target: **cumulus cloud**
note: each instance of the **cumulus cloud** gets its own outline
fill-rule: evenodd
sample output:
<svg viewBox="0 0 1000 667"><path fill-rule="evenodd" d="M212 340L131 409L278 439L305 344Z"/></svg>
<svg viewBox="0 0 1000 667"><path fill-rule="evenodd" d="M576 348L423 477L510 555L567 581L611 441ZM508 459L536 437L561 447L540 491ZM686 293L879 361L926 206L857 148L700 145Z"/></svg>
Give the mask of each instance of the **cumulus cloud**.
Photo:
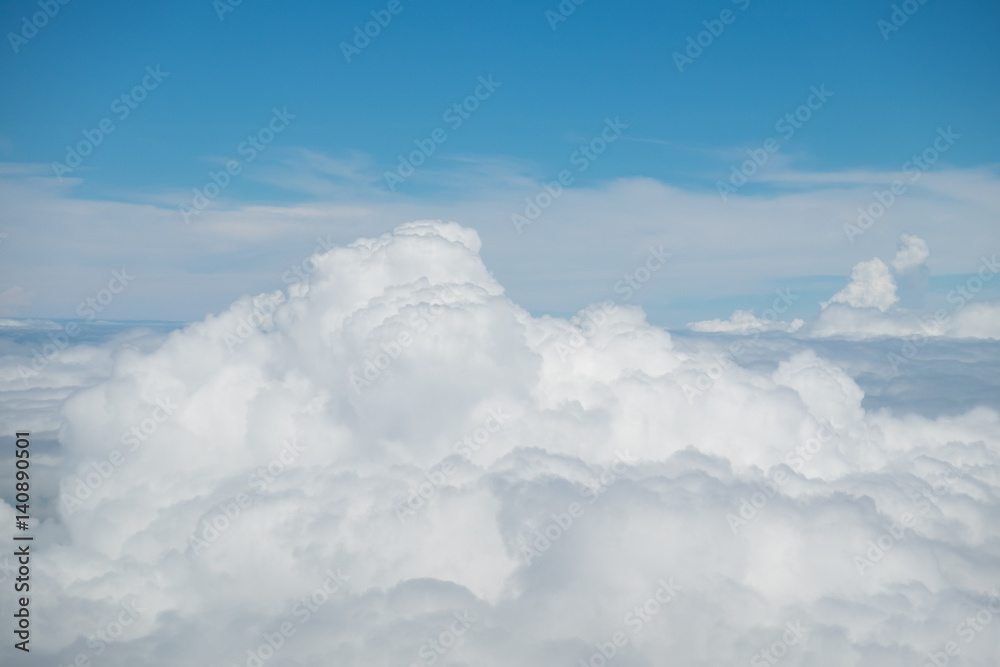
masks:
<svg viewBox="0 0 1000 667"><path fill-rule="evenodd" d="M829 301L822 304L825 309L830 303L844 303L856 308L876 308L883 313L898 301L896 290L896 284L885 263L879 257L858 263L853 267L848 285L843 289L835 294Z"/></svg>
<svg viewBox="0 0 1000 667"><path fill-rule="evenodd" d="M997 654L999 633L960 625L990 604L1000 611L1000 493L1000 417L995 408L971 403L955 414L934 416L868 409L858 380L807 342L669 333L648 323L638 307L607 303L590 306L573 318L535 317L511 300L481 260L479 235L455 224L423 221L315 255L311 274L285 292L247 299L146 346L118 346L107 357L108 368L59 404L58 449L50 464L61 478L56 511L38 530L34 612L41 643L30 664L69 663L82 654L105 665L264 665L597 664L613 650L612 665L747 664L779 652L787 665L913 665L957 640L968 663L985 665ZM891 306L887 267L877 260L857 266L850 284L828 309ZM3 503L0 521L13 521L13 508ZM14 655L8 641L0 650L5 662Z"/></svg>
<svg viewBox="0 0 1000 667"><path fill-rule="evenodd" d="M0 198L33 235L46 238L45 244L24 244L4 256L6 269L40 293L17 313L26 317L75 316L76 305L94 292L126 256L141 272L107 317L190 321L227 308L235 294L267 290L315 245L317 236L342 244L392 228L400 221L440 216L461 221L478 230L487 244L491 269L517 303L533 312L567 312L570 305L597 302L612 295L613 276L638 265L648 246L664 244L674 255L671 278L649 281L637 297L660 325L672 327L718 315L682 313L665 305L684 299L736 298L769 280L790 284L804 276L841 274L857 260L856 247L888 243L904 231L920 235L934 250L935 270L949 275L968 271L969 247L993 248L1000 209L1000 180L996 169L937 169L926 172L856 244L848 244L840 222L818 227L801 225L802 219L852 220L858 203L870 197L873 188L905 175L880 171L822 173L781 170L757 175L768 182L763 191L746 192L722 202L713 188L689 190L648 178L625 178L588 187L570 187L537 223L517 234L510 220L514 203L538 196L537 172L522 163L463 159L445 172L424 166L409 182L439 194L441 186L457 196L385 196L381 172L364 172L373 187L365 190L355 179L358 160L332 167L326 157L284 152L276 145L257 160L285 164L287 173L267 180L269 186L310 192L310 202L296 205L279 202L248 204L227 198L227 190L198 216L198 224L182 225L177 205L190 200L191 191L147 193L140 201L102 200L91 191L78 196L81 179L44 177L51 165L0 165ZM83 226L94 231L83 253L75 231ZM271 171L261 162L259 176Z"/></svg>
<svg viewBox="0 0 1000 667"><path fill-rule="evenodd" d="M994 253L991 257L983 256L973 275L956 283L946 294L946 301L951 307L931 310L895 307L895 283L886 266L877 258L854 266L850 284L822 306L822 313L801 331L804 335L819 337L836 336L859 339L878 337L891 337L1000 339L1000 301L983 299L980 293L1000 270ZM924 263L929 254L927 244L914 235L903 234L893 265L897 272L912 275L917 267L926 270Z"/></svg>
<svg viewBox="0 0 1000 667"><path fill-rule="evenodd" d="M861 309L840 305L833 305L826 309L802 331L804 335L819 337L838 336L857 339L880 337L931 337L989 339L1000 340L1000 301L985 301L977 303L969 303L952 310L903 310L885 313L870 309Z"/></svg>
<svg viewBox="0 0 1000 667"><path fill-rule="evenodd" d="M925 241L916 235L905 233L901 235L899 247L892 263L894 270L901 273L911 270L923 264L928 258L930 253L928 245Z"/></svg>
<svg viewBox="0 0 1000 667"><path fill-rule="evenodd" d="M800 319L795 319L790 322L764 319L756 317L752 311L736 310L728 320L715 319L690 323L687 325L692 331L705 332L745 333L753 331L771 331L794 332L801 328L805 322Z"/></svg>

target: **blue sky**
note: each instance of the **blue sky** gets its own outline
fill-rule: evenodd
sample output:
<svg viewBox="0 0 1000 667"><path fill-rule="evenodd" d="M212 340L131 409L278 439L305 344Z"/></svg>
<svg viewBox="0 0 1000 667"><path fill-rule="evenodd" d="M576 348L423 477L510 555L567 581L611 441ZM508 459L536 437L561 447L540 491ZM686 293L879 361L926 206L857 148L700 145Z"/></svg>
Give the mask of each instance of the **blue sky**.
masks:
<svg viewBox="0 0 1000 667"><path fill-rule="evenodd" d="M928 2L885 42L876 22L891 15L891 3L847 2L810 4L743 2L585 2L553 31L544 13L558 2L475 3L457 10L448 4L402 0L403 11L349 64L339 48L382 2L294 3L243 2L221 20L209 0L149 5L123 2L91 3L74 1L64 6L16 55L9 43L3 51L2 85L8 98L0 113L7 161L46 163L58 160L83 128L109 114L110 101L139 82L146 66L159 64L170 75L88 162L88 180L95 189L181 187L200 177L205 156L230 154L242 136L258 127L276 105L299 115L284 141L335 155L357 150L371 155L378 167L393 167L397 153L441 123L441 111L472 92L477 76L492 73L503 86L448 143L446 152L506 156L535 163L541 174L555 169L579 140L590 136L605 115L617 115L630 124L629 137L664 143L628 142L600 161L588 178L641 175L681 182L709 181L729 166L724 151L758 143L773 134L774 121L803 102L811 85L828 84L836 103L796 138L794 150L808 166L824 169L866 166L894 168L913 149L914 137L948 123L975 137L948 158L956 164L977 165L997 160L1000 53L996 43L1000 7L991 2ZM671 55L728 7L737 17L684 72L678 72ZM38 6L32 2L6 3L0 22L7 31Z"/></svg>
<svg viewBox="0 0 1000 667"><path fill-rule="evenodd" d="M38 2L5 2L0 18L6 37L0 52L0 83L6 95L0 111L0 158L22 177L49 178L67 150L108 117L115 125L58 194L70 201L126 202L174 210L237 152L247 136L266 126L276 107L296 116L224 192L222 209L259 204L286 206L364 201L382 206L409 206L433 217L445 217L463 202L499 200L530 182L553 179L581 144L598 135L606 118L620 118L628 130L584 171L575 175L573 187L599 189L618 179L652 179L666 187L715 196L717 182L776 133L775 123L807 101L812 87L824 86L834 95L778 149L770 167L789 173L890 173L931 143L938 128L951 126L962 136L933 169L993 169L1000 151L996 121L1000 114L1000 49L996 49L1000 6L987 1L911 3L915 11L897 31L885 32L877 22L892 19L893 3L849 1L808 5L790 2L583 2L553 28L558 1L455 6L423 0L399 0L400 12L348 63L341 46L389 2L287 3L245 1L223 13L209 0L157 4L69 1L15 52L9 33L21 32L23 18L39 11ZM437 128L446 128L442 113L474 92L479 76L492 76L500 85L395 193L385 189L384 173ZM265 266L272 276L247 279L243 292L265 286L312 242L311 229L292 242L252 244L244 234L243 262ZM509 196L491 222L460 220L481 230L496 271L511 285L524 270L495 237L522 197ZM177 271L241 270L239 254L205 256L201 266L180 250L169 262ZM167 74L122 120L112 105L156 67ZM725 11L730 21L681 72L674 57ZM753 178L740 195L801 192L802 179ZM199 308L220 307L241 293L234 278L210 304L164 309L164 317L197 318ZM42 289L22 314L66 316L65 308ZM597 292L530 305L540 310L571 311ZM730 289L727 293L687 294L687 300L732 299L755 291ZM112 254L80 263L96 275L118 263ZM622 232L632 240L631 256L641 256L648 228ZM383 232L395 225L335 227L347 242L354 232ZM818 274L844 277L850 263ZM143 319L157 315L149 309L121 313ZM6 227L28 225L28 219L11 216ZM961 274L961 262L955 259L944 275ZM33 258L27 248L6 266ZM85 234L78 226L63 234Z"/></svg>

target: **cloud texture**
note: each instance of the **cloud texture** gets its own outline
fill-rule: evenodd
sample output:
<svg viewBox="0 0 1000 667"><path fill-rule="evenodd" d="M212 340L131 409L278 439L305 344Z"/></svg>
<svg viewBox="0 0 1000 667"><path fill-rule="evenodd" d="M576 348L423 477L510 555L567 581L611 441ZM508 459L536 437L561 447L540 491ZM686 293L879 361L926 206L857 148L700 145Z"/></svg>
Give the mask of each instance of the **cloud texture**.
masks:
<svg viewBox="0 0 1000 667"><path fill-rule="evenodd" d="M82 654L102 665L580 665L923 665L953 641L965 665L990 666L1000 648L1000 418L995 405L968 404L951 416L868 408L857 375L883 368L884 359L847 371L799 338L790 346L780 330L753 337L669 333L647 323L639 307L598 303L569 320L532 315L511 301L480 259L479 235L458 225L424 221L312 257L307 279L282 292L241 299L227 310L148 345L116 346L98 380L64 376L63 385L80 387L60 405L58 442L46 463L59 478L58 504L38 532L36 620L46 643L30 664L65 664ZM895 286L885 264L875 259L852 273L852 282L828 308L883 312L893 304ZM21 360L11 354L2 367L12 392ZM45 372L21 392L40 392ZM13 509L2 504L0 522L12 522Z"/></svg>
<svg viewBox="0 0 1000 667"><path fill-rule="evenodd" d="M957 282L944 296L948 307L931 310L901 307L897 291L897 277L913 282L920 270L926 273L926 261L930 255L928 244L917 235L902 233L899 240L899 248L892 262L893 271L878 257L857 263L852 269L848 284L825 302L820 302L821 313L807 324L801 318L788 322L777 319L797 297L779 292L774 308L765 310L759 318L750 311L736 310L727 321L719 319L688 323L688 329L700 332L720 332L757 335L767 331L799 332L804 337L838 337L861 340L895 337L907 339L906 357L912 357L917 345L924 345L928 339L977 339L1000 340L1000 301L985 299L981 293L1000 272L996 253L981 256L975 271Z"/></svg>

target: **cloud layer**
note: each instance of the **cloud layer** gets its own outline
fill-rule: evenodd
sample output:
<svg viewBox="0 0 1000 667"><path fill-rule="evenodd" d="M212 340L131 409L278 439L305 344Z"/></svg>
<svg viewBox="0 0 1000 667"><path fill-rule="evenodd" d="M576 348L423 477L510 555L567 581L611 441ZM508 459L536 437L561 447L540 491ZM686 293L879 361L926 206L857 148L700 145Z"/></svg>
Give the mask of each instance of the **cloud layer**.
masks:
<svg viewBox="0 0 1000 667"><path fill-rule="evenodd" d="M909 351L933 338L979 339L1000 340L1000 301L986 299L981 295L1000 271L996 253L981 256L976 271L958 282L944 297L949 307L932 310L902 308L897 293L897 277L911 280L920 268L926 270L925 263L930 255L928 244L918 236L905 233L900 236L899 248L892 262L894 273L879 257L860 262L852 268L848 284L826 301L819 304L822 309L818 317L807 324L801 318L788 323L777 318L798 298L780 293L771 309L765 310L759 318L750 311L736 310L728 320L712 320L688 323L693 332L722 332L757 335L765 331L801 332L806 337L841 337L858 340L892 337L907 339L905 350Z"/></svg>
<svg viewBox="0 0 1000 667"><path fill-rule="evenodd" d="M191 190L151 193L135 201L122 201L118 190L102 199L88 180L45 178L44 169L26 165L0 165L0 195L7 204L0 215L8 235L1 248L12 286L35 292L28 304L9 303L19 317L79 317L78 305L108 283L110 271L126 268L137 276L100 316L117 319L192 321L227 308L239 295L273 289L317 244L317 238L342 246L361 236L377 236L405 220L444 217L475 228L484 240L484 257L510 296L529 312L569 314L590 303L619 297L613 286L646 259L648 248L662 246L673 255L666 269L634 296L653 322L670 328L727 314L735 307L752 308L777 287L809 294L810 302L824 301L844 285L834 283L854 265L877 256L890 265L901 233L917 234L933 249L936 274L965 274L975 270L979 255L969 249L996 252L996 220L1000 214L1000 179L995 169L937 169L927 172L881 217L855 237L844 228L855 224L858 207L871 201L872 191L905 174L874 171L815 173L777 164L759 174L761 182L722 202L710 177L704 187L680 187L649 178L627 178L568 188L519 235L510 217L525 210L525 197L535 199L553 176L519 162L464 158L445 171L423 170L412 179L437 194L385 196L380 171L353 175L355 167L324 156L276 148L247 176L256 193L273 193L273 198L249 202L220 196L190 224L185 224L176 206L191 199ZM74 231L84 227L94 232L83 240Z"/></svg>
<svg viewBox="0 0 1000 667"><path fill-rule="evenodd" d="M37 622L45 642L31 664L68 663L81 654L104 665L431 665L660 665L665 664L920 665L954 641L965 664L986 666L998 653L1000 600L1000 418L994 406L971 403L947 416L868 408L857 374L888 371L881 359L848 371L802 337L786 339L781 327L751 336L673 335L649 324L637 306L594 304L571 319L533 316L510 300L482 261L479 235L456 224L424 221L314 255L290 289L239 300L226 311L146 344L106 346L92 377L57 376L57 366L21 381L17 353L2 360L7 387L27 395L47 385L81 387L59 404L58 442L46 463L60 480L58 507L38 531ZM816 328L841 309L891 317L887 265L877 260L852 274L852 285L825 310ZM963 328L989 319L972 304L962 311ZM0 521L13 521L13 508L3 503Z"/></svg>

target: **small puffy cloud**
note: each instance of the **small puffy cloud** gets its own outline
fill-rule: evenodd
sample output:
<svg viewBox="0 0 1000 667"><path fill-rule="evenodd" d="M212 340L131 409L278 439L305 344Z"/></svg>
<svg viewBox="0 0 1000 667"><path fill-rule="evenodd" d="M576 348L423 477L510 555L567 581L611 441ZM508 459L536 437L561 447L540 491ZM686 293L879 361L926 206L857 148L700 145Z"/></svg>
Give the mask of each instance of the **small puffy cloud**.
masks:
<svg viewBox="0 0 1000 667"><path fill-rule="evenodd" d="M883 313L899 300L896 292L897 286L885 263L879 257L866 261L860 262L853 267L848 285L843 289L835 294L829 301L822 304L824 308L834 303L842 303L857 308L876 308Z"/></svg>
<svg viewBox="0 0 1000 667"><path fill-rule="evenodd" d="M738 333L745 334L753 332L778 331L789 333L794 332L801 328L805 322L800 319L795 319L790 322L769 320L756 317L752 311L736 310L727 321L718 319L688 323L688 328L694 331L705 332Z"/></svg>
<svg viewBox="0 0 1000 667"><path fill-rule="evenodd" d="M911 270L923 264L929 256L930 252L927 243L922 239L916 235L904 233L900 237L900 243L896 254L892 262L892 265L895 271L901 273Z"/></svg>

